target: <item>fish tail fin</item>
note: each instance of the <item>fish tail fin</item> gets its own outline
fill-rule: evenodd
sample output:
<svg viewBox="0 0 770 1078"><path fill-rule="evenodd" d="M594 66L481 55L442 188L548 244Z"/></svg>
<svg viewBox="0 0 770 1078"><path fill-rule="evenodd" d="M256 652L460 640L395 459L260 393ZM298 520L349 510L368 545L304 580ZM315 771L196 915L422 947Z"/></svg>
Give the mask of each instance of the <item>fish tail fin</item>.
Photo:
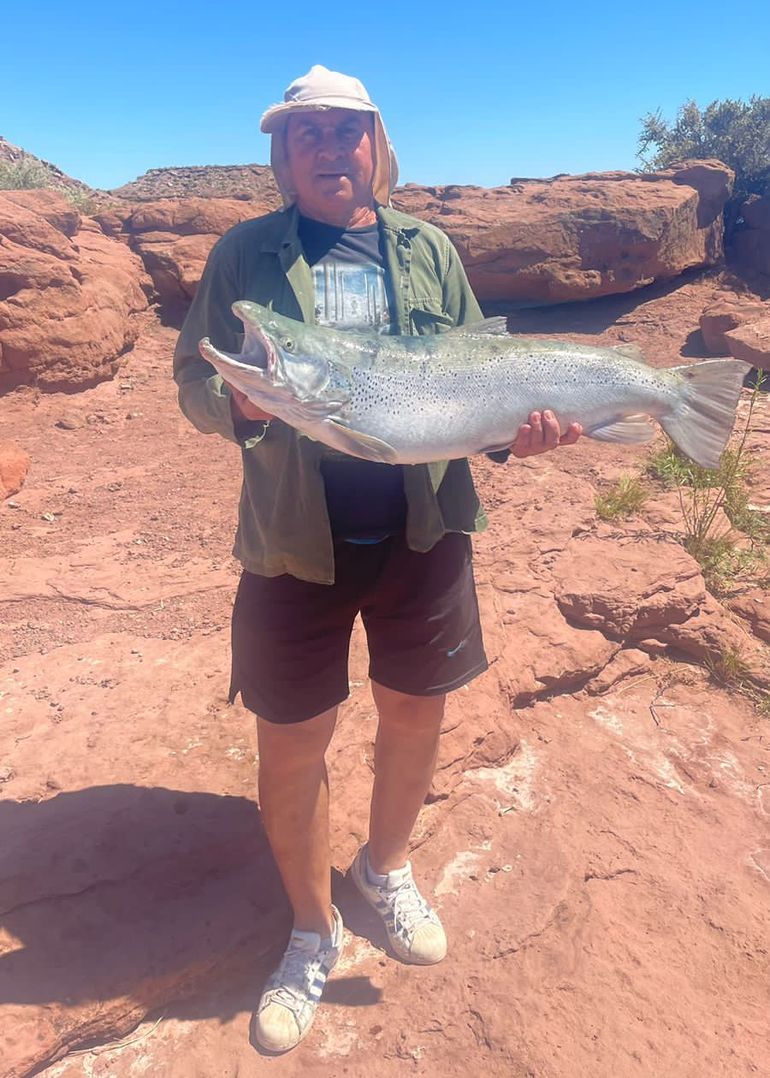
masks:
<svg viewBox="0 0 770 1078"><path fill-rule="evenodd" d="M683 379L679 400L672 412L660 418L661 425L672 440L685 454L702 467L716 469L734 426L737 405L745 376L751 365L732 359L716 359L673 368Z"/></svg>

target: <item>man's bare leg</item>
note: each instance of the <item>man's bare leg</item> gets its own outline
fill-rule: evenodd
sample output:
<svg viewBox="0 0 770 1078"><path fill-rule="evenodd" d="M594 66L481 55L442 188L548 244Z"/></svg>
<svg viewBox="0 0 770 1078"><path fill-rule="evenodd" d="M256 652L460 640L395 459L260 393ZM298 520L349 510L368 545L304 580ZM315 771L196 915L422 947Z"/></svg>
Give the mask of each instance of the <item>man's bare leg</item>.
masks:
<svg viewBox="0 0 770 1078"><path fill-rule="evenodd" d="M408 844L411 833L430 786L437 760L440 728L444 713L445 695L418 697L400 693L372 681L372 691L380 719L375 746L375 778L371 804L368 849L369 864L375 873L384 874L404 866L408 858Z"/></svg>
<svg viewBox="0 0 770 1078"><path fill-rule="evenodd" d="M295 724L279 725L257 718L259 757L259 800L266 833L294 913L294 928L328 936L332 927L331 902L331 866L328 815L329 792L325 753L334 729L338 709L333 708L309 720Z"/></svg>

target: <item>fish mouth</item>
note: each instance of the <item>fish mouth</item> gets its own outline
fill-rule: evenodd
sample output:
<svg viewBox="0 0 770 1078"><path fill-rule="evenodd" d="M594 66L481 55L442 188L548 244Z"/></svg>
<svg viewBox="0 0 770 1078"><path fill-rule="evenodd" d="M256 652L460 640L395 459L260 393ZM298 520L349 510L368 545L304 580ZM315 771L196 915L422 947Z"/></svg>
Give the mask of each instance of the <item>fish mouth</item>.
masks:
<svg viewBox="0 0 770 1078"><path fill-rule="evenodd" d="M272 382L276 382L276 376L278 364L278 353L276 348L271 339L258 324L252 323L247 323L246 328L247 332L246 336L249 343L255 343L263 348L266 356L266 363L264 368L268 377Z"/></svg>
<svg viewBox="0 0 770 1078"><path fill-rule="evenodd" d="M233 304L233 313L242 321L244 328L244 339L240 359L265 371L270 381L275 382L278 369L278 352L270 336L262 327L260 323L245 301L240 301Z"/></svg>

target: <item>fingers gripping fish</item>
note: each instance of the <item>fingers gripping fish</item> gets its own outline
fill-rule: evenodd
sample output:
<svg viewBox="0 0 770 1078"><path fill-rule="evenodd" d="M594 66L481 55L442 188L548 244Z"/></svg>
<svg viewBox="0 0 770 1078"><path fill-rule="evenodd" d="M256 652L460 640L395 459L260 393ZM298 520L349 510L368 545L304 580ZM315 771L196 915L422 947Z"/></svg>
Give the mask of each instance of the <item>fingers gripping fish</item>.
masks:
<svg viewBox="0 0 770 1078"><path fill-rule="evenodd" d="M648 442L655 432L648 419L655 419L683 452L703 467L715 468L732 430L743 378L750 365L731 359L716 359L668 369L654 369L619 349L508 335L504 318L495 318L430 336L392 336L336 330L290 320L250 301L238 301L232 309L245 325L242 353L237 357L217 350L206 337L199 343L201 353L229 383L246 394L251 401L309 436L354 457L394 464L411 464L463 457L508 446L532 411L552 410L563 430L578 421L590 438L624 444Z"/></svg>

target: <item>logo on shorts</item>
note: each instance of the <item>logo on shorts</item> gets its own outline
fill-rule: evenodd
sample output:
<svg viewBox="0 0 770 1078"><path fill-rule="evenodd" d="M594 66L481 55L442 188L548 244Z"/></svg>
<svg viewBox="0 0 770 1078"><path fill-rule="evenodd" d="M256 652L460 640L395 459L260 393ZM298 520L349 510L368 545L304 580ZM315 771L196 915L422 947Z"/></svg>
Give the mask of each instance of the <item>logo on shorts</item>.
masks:
<svg viewBox="0 0 770 1078"><path fill-rule="evenodd" d="M465 647L467 643L467 639L463 639L456 647L446 652L447 657L452 657Z"/></svg>

